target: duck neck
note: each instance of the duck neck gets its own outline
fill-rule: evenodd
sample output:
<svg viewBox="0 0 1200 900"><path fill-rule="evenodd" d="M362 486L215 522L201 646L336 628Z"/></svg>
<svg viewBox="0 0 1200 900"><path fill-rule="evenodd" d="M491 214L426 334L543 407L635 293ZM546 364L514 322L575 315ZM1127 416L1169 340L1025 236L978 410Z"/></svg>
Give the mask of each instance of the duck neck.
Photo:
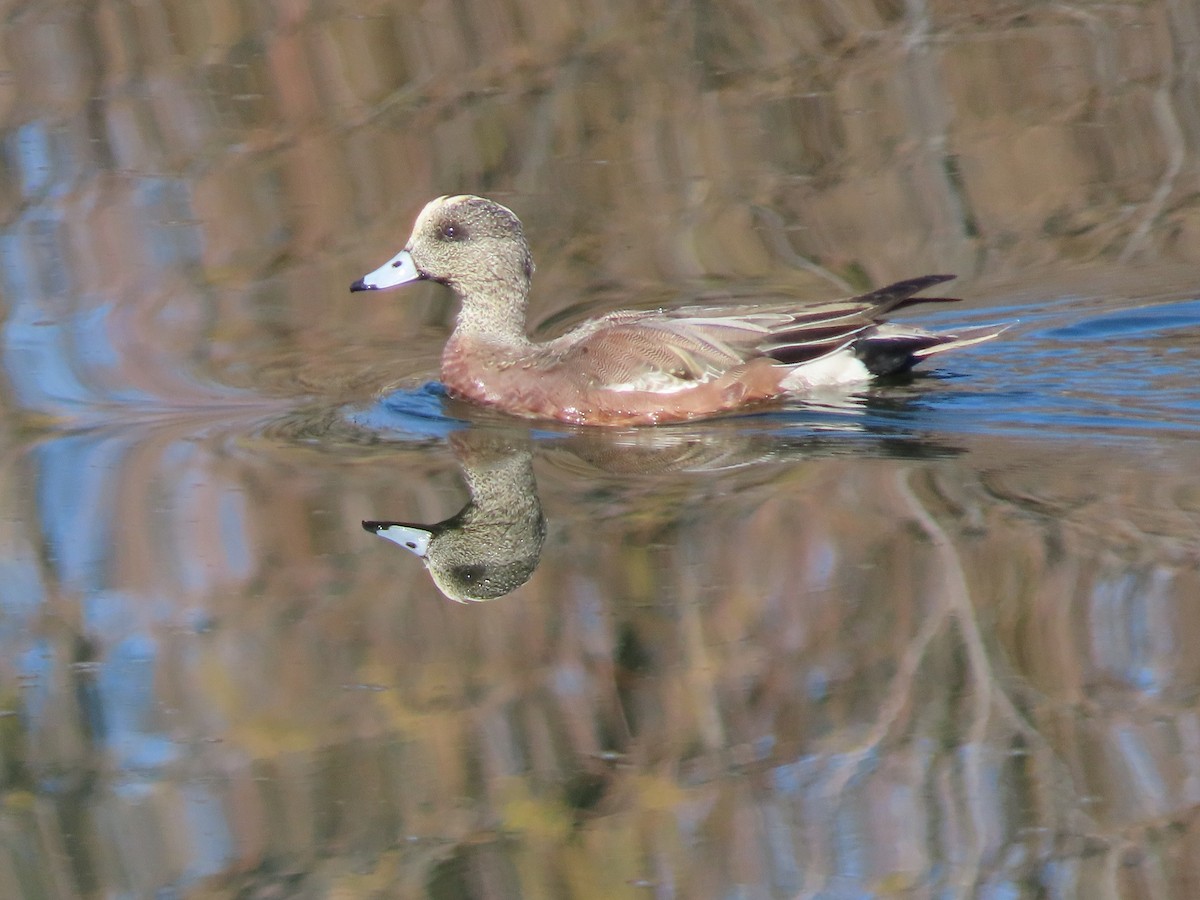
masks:
<svg viewBox="0 0 1200 900"><path fill-rule="evenodd" d="M457 336L483 342L524 345L530 343L525 329L528 283L516 284L501 282L490 282L485 286L470 286L456 287L461 303L455 330Z"/></svg>

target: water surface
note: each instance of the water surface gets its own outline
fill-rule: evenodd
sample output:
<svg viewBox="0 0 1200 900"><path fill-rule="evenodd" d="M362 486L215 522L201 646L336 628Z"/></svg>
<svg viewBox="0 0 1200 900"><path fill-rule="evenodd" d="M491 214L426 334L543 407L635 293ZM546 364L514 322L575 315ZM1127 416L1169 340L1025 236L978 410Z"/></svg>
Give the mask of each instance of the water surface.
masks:
<svg viewBox="0 0 1200 900"><path fill-rule="evenodd" d="M57 3L8 11L0 86L0 409L0 897L1189 897L1198 883L1200 587L1200 300L1195 11L1176 3L1027 5L855 3L566 7L478 0L447 11L424 6ZM913 377L704 423L610 432L519 422L454 401L435 384L454 305L435 285L364 299L346 286L395 251L428 198L462 189L496 196L523 216L539 267L530 317L539 329L623 305L655 304L728 287L824 298L926 272L955 271L964 303L905 315L937 329L1011 321L1006 334ZM362 519L442 524L442 570L362 530Z"/></svg>

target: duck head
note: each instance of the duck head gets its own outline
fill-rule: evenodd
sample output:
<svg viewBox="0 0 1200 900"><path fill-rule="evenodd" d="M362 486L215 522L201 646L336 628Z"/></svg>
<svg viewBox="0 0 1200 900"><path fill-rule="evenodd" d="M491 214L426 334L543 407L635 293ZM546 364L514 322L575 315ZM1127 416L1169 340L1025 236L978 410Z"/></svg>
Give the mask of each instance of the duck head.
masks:
<svg viewBox="0 0 1200 900"><path fill-rule="evenodd" d="M381 266L351 285L351 291L385 290L420 280L432 280L449 286L458 294L469 317L473 314L471 307L507 308L519 312L522 319L534 266L520 221L512 211L495 201L472 195L441 196L426 205L415 222L412 233L403 249Z"/></svg>

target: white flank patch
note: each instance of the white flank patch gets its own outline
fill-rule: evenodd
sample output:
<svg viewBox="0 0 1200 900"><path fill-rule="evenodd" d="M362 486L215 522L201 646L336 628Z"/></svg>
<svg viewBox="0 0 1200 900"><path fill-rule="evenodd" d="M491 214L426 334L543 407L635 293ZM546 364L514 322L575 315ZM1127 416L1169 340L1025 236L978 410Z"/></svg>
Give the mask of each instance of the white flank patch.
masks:
<svg viewBox="0 0 1200 900"><path fill-rule="evenodd" d="M796 366L783 380L780 385L785 391L794 392L810 390L815 388L856 384L871 381L872 375L865 365L849 350L841 350L811 362Z"/></svg>

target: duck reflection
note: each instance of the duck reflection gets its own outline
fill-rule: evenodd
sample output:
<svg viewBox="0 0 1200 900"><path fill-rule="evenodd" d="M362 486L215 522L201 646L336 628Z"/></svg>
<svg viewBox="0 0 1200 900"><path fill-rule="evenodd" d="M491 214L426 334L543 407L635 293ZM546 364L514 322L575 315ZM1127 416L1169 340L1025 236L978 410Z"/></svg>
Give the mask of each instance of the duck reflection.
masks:
<svg viewBox="0 0 1200 900"><path fill-rule="evenodd" d="M473 429L452 434L450 441L460 464L471 499L461 511L444 521L429 525L392 521L363 521L363 528L408 549L422 559L438 589L449 599L464 603L490 600L505 596L528 581L538 564L547 530L533 472L530 446L509 435Z"/></svg>
<svg viewBox="0 0 1200 900"><path fill-rule="evenodd" d="M573 478L619 476L604 482L615 497L625 486L638 495L651 478L656 490L666 491L663 476L748 472L756 482L774 477L765 463L792 464L817 457L857 455L876 457L933 458L957 455L961 449L904 428L904 415L912 415L913 399L894 395L856 395L807 404L805 420L787 417L734 418L668 428L634 429L617 433L602 430L532 431L500 423L484 412L467 427L448 417L435 421L459 427L446 436L460 464L471 499L458 514L434 525L387 520L362 521L362 527L411 551L424 562L437 588L448 598L464 603L498 599L527 583L539 562L547 528L532 467L533 446L551 466ZM397 405L409 395L397 393L373 409L340 421L348 427L371 426L374 433L391 424L396 434L412 434L401 426L411 424ZM745 487L743 480L721 482L730 491ZM323 427L322 436L328 440L329 427Z"/></svg>

